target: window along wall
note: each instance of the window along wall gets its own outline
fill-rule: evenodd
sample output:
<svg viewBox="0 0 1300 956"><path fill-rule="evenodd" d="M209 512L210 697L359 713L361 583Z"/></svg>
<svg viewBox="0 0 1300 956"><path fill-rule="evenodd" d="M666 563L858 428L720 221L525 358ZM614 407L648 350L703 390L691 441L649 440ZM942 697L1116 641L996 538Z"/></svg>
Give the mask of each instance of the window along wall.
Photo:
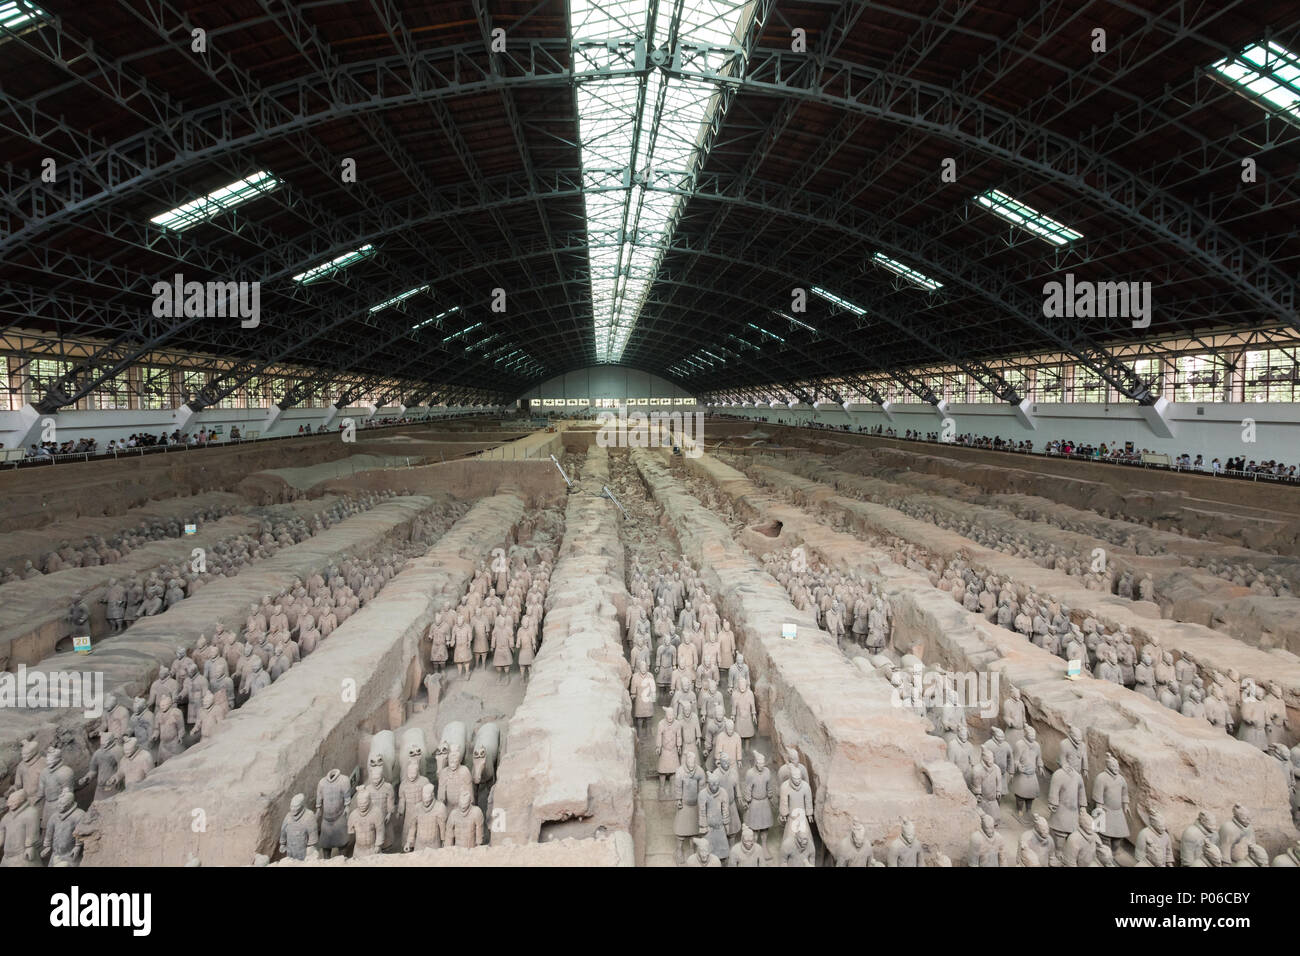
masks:
<svg viewBox="0 0 1300 956"><path fill-rule="evenodd" d="M197 356L168 355L130 367L70 407L77 410L165 410L177 408L212 379L227 364ZM42 398L50 384L68 372L87 348L69 345L64 353L72 357L48 357L4 350L4 344L17 342L19 347L51 351L48 341L24 337L21 333L0 338L0 411L15 411ZM268 375L254 376L215 404L222 409L268 408L311 373L287 368ZM378 404L384 399L419 392L422 382L383 380L352 399L354 404ZM296 405L301 408L322 407L332 404L351 384L346 378L330 385L312 387Z"/></svg>
<svg viewBox="0 0 1300 956"><path fill-rule="evenodd" d="M1300 340L1287 341L1282 334L1257 332L1241 335L1208 336L1194 343L1161 343L1161 347L1135 346L1116 351L1117 357L1129 364L1156 396L1183 403L1261 402L1300 403ZM1065 356L1043 356L987 363L1030 402L1057 404L1122 404L1129 401L1095 372ZM1001 401L970 375L957 367L912 369L914 376L949 404L996 404ZM897 381L876 371L857 375L893 404L919 404L923 399ZM872 402L866 390L852 383L852 378L829 377L819 380L851 402L867 404ZM803 385L816 389L818 382L808 382ZM761 383L752 390L764 393ZM1207 351L1203 344L1216 346ZM1252 347L1257 342L1265 347Z"/></svg>

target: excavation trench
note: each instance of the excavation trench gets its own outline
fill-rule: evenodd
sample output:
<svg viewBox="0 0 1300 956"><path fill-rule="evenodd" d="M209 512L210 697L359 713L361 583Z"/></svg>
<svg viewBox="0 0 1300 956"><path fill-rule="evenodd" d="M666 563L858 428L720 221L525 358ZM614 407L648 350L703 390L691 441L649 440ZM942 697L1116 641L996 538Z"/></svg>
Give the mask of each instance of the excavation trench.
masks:
<svg viewBox="0 0 1300 956"><path fill-rule="evenodd" d="M266 595L277 594L348 555L367 556L395 541L409 540L413 524L447 499L443 497L414 496L389 500L339 523L299 544L287 547L233 577L215 580L164 614L142 619L122 633L98 643L91 654L57 653L44 658L39 667L28 669L29 680L35 674L48 681L51 675L75 675L78 680L102 681L103 692L127 701L146 692L161 663L171 665L177 650L191 650L201 633L211 635L218 624L237 634L246 619L249 605L258 603ZM92 745L87 734L99 725L99 714L88 715L84 706L44 709L18 708L6 710L0 729L0 752L6 760L0 778L11 778L23 740L33 735L42 750L57 741L64 750L64 759L78 775L85 773Z"/></svg>
<svg viewBox="0 0 1300 956"><path fill-rule="evenodd" d="M1300 559L1269 554L1214 541L1192 538L1086 512L1045 498L989 494L955 480L923 474L907 474L908 485L889 479L901 476L896 468L877 467L855 458L865 474L840 470L812 455L795 459L759 458L754 461L824 483L858 497L910 512L924 507L946 517L950 523L975 525L987 534L1016 534L1031 542L1040 552L1058 554L1068 549L1078 570L1086 574L1100 555L1109 573L1106 582L1113 591L1126 571L1137 580L1149 573L1161 614L1174 620L1205 625L1265 649L1280 647L1300 653L1300 600L1287 596L1262 595L1197 566L1220 561L1251 567L1278 575L1300 588Z"/></svg>
<svg viewBox="0 0 1300 956"><path fill-rule="evenodd" d="M891 603L894 648L955 671L998 672L1003 700L1012 687L1019 688L1042 743L1045 761L1055 765L1060 742L1072 725L1084 730L1092 773L1102 769L1106 752L1115 754L1132 789L1134 810L1140 819L1158 805L1174 833L1193 823L1198 809L1210 809L1221 819L1228 819L1236 802L1249 803L1260 839L1272 849L1294 840L1287 788L1273 758L1203 722L1184 717L1124 687L1085 676L1077 681L1065 680L1065 661L1010 631L958 606L923 574L897 564L885 551L866 546L853 536L827 529L817 518L766 493L733 467L707 456L686 463L686 467L741 504L759 520L780 520L787 535L783 547L805 546L836 571L874 579ZM766 477L823 508L860 505L835 496L834 490L769 468ZM888 533L922 545L936 535L958 536L873 504L871 514L889 513ZM974 546L998 559L1006 556Z"/></svg>
<svg viewBox="0 0 1300 956"><path fill-rule="evenodd" d="M85 863L93 865L180 865L193 858L208 866L249 864L257 853L274 853L282 818L294 793L315 794L317 781L331 769L355 766L362 729L402 723L405 701L412 689L413 664L436 607L462 593L481 555L504 546L523 514L523 502L514 495L506 494L480 500L422 556L409 562L375 598L336 629L313 654L230 715L214 735L161 765L136 786L93 806L85 823ZM349 535L349 553L358 553L356 535ZM415 499L417 511L430 507L429 499ZM390 503L352 521L369 519ZM332 556L322 549L315 552L318 559Z"/></svg>
<svg viewBox="0 0 1300 956"><path fill-rule="evenodd" d="M108 625L102 600L110 579L124 585L132 576L145 579L165 566L191 567L196 551L206 553L242 534L256 538L259 529L273 522L297 518L309 522L342 499L330 497L267 508L248 509L199 526L195 534L156 540L131 551L118 562L90 567L70 568L36 578L0 586L0 662L7 662L7 669L37 664L57 650L69 650L73 628L68 613L74 602L83 601L89 613L89 634L94 644L107 637L117 637ZM240 570L256 567L259 562L253 559ZM215 577L206 577L203 584L211 583Z"/></svg>
<svg viewBox="0 0 1300 956"><path fill-rule="evenodd" d="M631 459L662 509L685 555L700 566L700 574L735 627L738 641L753 672L761 723L779 749L795 748L810 771L816 799L816 821L826 845L833 848L847 838L854 818L864 823L872 843L881 845L896 833L903 818L914 820L920 841L933 851L959 859L977 822L974 800L956 767L946 761L943 742L927 733L927 723L915 713L897 706L890 685L878 674L866 674L847 659L831 636L820 630L812 614L796 609L779 583L737 542L723 520L702 505L668 469L664 455L634 448ZM783 637L783 624L797 628L794 640ZM696 469L708 456L687 461L687 468ZM791 534L790 524L783 523L782 537ZM762 520L785 520L773 513Z"/></svg>
<svg viewBox="0 0 1300 956"><path fill-rule="evenodd" d="M1300 658L1286 651L1261 649L1200 625L1157 618L1141 613L1141 606L1118 596L1079 587L1074 577L983 546L970 539L882 505L839 496L825 482L790 473L777 462L763 463L757 460L749 465L754 478L780 491L788 490L805 501L815 501L820 508L845 516L853 527L879 534L899 536L947 562L961 555L974 570L990 572L1070 608L1077 624L1091 617L1111 633L1126 627L1139 650L1154 640L1178 657L1190 654L1208 688L1216 670L1225 674L1232 670L1263 685L1272 680L1281 685L1291 727L1300 725Z"/></svg>
<svg viewBox="0 0 1300 956"><path fill-rule="evenodd" d="M673 792L663 786L658 769L657 735L659 722L667 709L674 709L669 689L657 684L651 716L637 736L637 792L638 824L635 831L639 864L658 867L674 866L690 848L682 846L675 826L677 810ZM628 554L627 571L628 586L633 588L636 572L669 574L686 563L671 528L662 521L662 513L625 452L611 457L610 476L619 501L629 518L620 525L622 543ZM753 736L744 741L741 765L735 767L738 783L743 785L755 753L761 753L771 768L782 763L765 728L770 724L762 714ZM717 684L725 714L735 716L735 687L730 669L720 666ZM749 807L731 807L734 816L727 835L734 844L742 821L749 818ZM769 860L774 864L779 850L780 826L771 841L763 834ZM702 714L699 702L707 697L707 685L696 688L694 712L707 728L707 714ZM626 651L631 655L632 626L625 614L623 628ZM719 604L716 594L704 585L703 592L714 604ZM652 650L657 651L668 635L661 633ZM678 619L671 608L670 617Z"/></svg>
<svg viewBox="0 0 1300 956"><path fill-rule="evenodd" d="M447 647L447 663L441 668L430 662L434 643L455 635L451 623L463 615L469 626L490 593L504 598L518 585L521 615L530 592L544 600L548 588L546 575L564 538L560 514L527 509L503 544L485 550L477 556L470 576L436 597L433 623L419 642L418 656L399 702L388 701L360 725L352 778L354 788L371 787L370 766L378 759L397 799L408 786L380 852L392 855L415 843L416 786L406 782L412 753L418 752L416 784L425 777L449 814L456 811L463 777L449 770L452 746L459 748L460 758L452 768L467 768L474 803L483 815L482 842L500 841L508 813L495 800L499 764L515 745L507 726L530 686L513 659L528 660L511 650L511 665L502 673L491 650L481 663L476 652L494 639L496 612L482 616L482 637L474 633L467 648L472 655L465 672L457 665L456 646ZM514 617L507 639L513 644L522 620ZM505 566L506 590L495 591L502 578L494 569ZM346 851L355 858L367 855L355 846ZM538 622L538 635L544 639L545 613ZM439 615L446 615L446 627L439 627ZM356 808L356 789L348 806Z"/></svg>
<svg viewBox="0 0 1300 956"><path fill-rule="evenodd" d="M635 805L635 759L627 665L621 651L621 620L628 603L623 581L624 550L619 538L620 514L602 490L609 480L608 452L593 446L581 461L566 503L565 534L546 599L541 644L523 700L507 728L508 747L498 769L493 811L500 826L494 827L493 842L504 844L632 832Z"/></svg>

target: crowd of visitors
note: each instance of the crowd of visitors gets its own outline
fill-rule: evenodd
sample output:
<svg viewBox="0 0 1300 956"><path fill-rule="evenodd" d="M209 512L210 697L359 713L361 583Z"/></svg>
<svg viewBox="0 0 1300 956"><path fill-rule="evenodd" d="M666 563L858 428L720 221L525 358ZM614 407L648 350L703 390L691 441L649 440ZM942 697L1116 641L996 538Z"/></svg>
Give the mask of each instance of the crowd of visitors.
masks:
<svg viewBox="0 0 1300 956"><path fill-rule="evenodd" d="M119 454L138 448L207 446L218 442L243 440L245 436L238 425L232 425L227 436L219 428L212 430L202 427L196 432L183 432L179 429L155 434L144 432L132 434L125 439L111 440L105 448L101 447L96 439L87 437L59 442L53 441L33 443L24 451L23 460L30 461L68 455L102 456ZM404 416L400 418L377 418L355 424L364 429L417 423L425 420ZM322 423L314 429L310 424L299 425L296 435L301 436L326 433L330 430ZM339 419L338 430L342 431L347 426ZM0 452L5 452L5 445L0 442Z"/></svg>
<svg viewBox="0 0 1300 956"><path fill-rule="evenodd" d="M1206 459L1200 454L1194 456L1186 452L1176 456L1145 448L1136 448L1132 442L1104 442L1096 444L1061 438L1048 441L1041 454L1121 464L1137 464L1217 475L1249 476L1291 482L1300 482L1300 466L1270 459L1258 461L1242 456ZM838 425L761 417L761 421L784 425L826 429L913 441L953 444L974 448L1030 454L1035 453L1034 442L1027 440L1018 441L997 436L981 436L968 433L944 441L938 431L924 433L915 429L906 429L900 437L895 429L882 426L862 426ZM746 420L745 416L725 416Z"/></svg>

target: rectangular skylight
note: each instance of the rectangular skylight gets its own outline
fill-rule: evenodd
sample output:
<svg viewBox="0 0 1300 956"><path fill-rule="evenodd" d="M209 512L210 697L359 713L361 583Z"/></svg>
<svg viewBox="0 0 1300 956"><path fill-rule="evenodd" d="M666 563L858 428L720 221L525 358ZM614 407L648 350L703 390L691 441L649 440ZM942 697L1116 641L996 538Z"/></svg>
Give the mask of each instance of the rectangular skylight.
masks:
<svg viewBox="0 0 1300 956"><path fill-rule="evenodd" d="M451 315L460 311L459 307L452 308L429 318L411 327L411 331L415 331L433 323L441 324L441 320Z"/></svg>
<svg viewBox="0 0 1300 956"><path fill-rule="evenodd" d="M797 326L801 327L812 332L818 332L815 328L778 309L773 314L778 317L785 319Z"/></svg>
<svg viewBox="0 0 1300 956"><path fill-rule="evenodd" d="M860 317L867 314L867 310L826 290L816 286L812 286L811 290L813 294L839 307L847 310Z"/></svg>
<svg viewBox="0 0 1300 956"><path fill-rule="evenodd" d="M480 321L446 337L442 341L446 343L454 340L465 335L470 332L482 326L484 323Z"/></svg>
<svg viewBox="0 0 1300 956"><path fill-rule="evenodd" d="M496 332L479 341L466 346L465 351L474 351L487 345L499 338L503 334L500 332Z"/></svg>
<svg viewBox="0 0 1300 956"><path fill-rule="evenodd" d="M303 284L308 284L336 273L356 262L360 261L374 254L376 248L371 244L366 244L359 248L294 276L293 279Z"/></svg>
<svg viewBox="0 0 1300 956"><path fill-rule="evenodd" d="M1064 245L1081 238L1082 234L1043 214L997 189L991 189L974 197L978 203L1005 220L1024 229L1054 245Z"/></svg>
<svg viewBox="0 0 1300 956"><path fill-rule="evenodd" d="M753 323L746 323L749 327L758 331L767 337L774 339L779 342L784 343L785 339L780 336Z"/></svg>
<svg viewBox="0 0 1300 956"><path fill-rule="evenodd" d="M943 287L943 283L915 270L900 262L877 252L873 257L874 262L919 287L929 291L936 291Z"/></svg>
<svg viewBox="0 0 1300 956"><path fill-rule="evenodd" d="M636 37L651 51L668 47L677 3L672 0L571 0L569 7L575 72L588 75L576 89L593 304L597 362L618 362L653 280L680 205L700 160L700 146L717 101L715 84L674 77L653 69L645 76L610 67L607 77L598 74L609 66L612 54L605 44ZM682 6L675 44L730 45L740 34L742 18L755 7L750 0L694 0ZM644 36L653 10L653 37Z"/></svg>
<svg viewBox="0 0 1300 956"><path fill-rule="evenodd" d="M428 284L399 294L389 299L374 306L370 307L369 312L372 314L399 303L410 297L419 293L427 291L430 287Z"/></svg>
<svg viewBox="0 0 1300 956"><path fill-rule="evenodd" d="M151 223L179 232L213 218L222 212L269 193L282 186L283 182L264 169L151 218Z"/></svg>
<svg viewBox="0 0 1300 956"><path fill-rule="evenodd" d="M1294 124L1300 125L1300 56L1270 40L1267 44L1256 44L1247 48L1235 57L1228 57L1211 65L1210 69L1231 87L1243 96L1263 103L1266 107Z"/></svg>
<svg viewBox="0 0 1300 956"><path fill-rule="evenodd" d="M50 14L27 0L6 0L0 3L0 28L9 31L17 31L36 22L43 22L51 19Z"/></svg>

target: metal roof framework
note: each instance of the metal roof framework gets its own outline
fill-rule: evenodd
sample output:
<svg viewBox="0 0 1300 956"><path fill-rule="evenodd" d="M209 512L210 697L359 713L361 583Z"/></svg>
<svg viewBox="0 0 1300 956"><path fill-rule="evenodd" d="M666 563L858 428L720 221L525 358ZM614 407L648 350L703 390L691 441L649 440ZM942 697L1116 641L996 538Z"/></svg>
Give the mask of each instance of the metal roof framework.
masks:
<svg viewBox="0 0 1300 956"><path fill-rule="evenodd" d="M574 36L565 0L323 0L306 6L273 0L48 0L49 19L0 36L0 313L8 326L104 342L47 389L43 412L74 403L149 354L166 348L225 357L191 404L213 405L268 369L289 365L317 370L282 397L286 407L313 390L336 388L342 401L376 381L409 380L412 390L509 400L545 378L607 359L663 375L699 395L743 394L766 384L808 402L811 382L896 382L927 401L938 401L916 370L953 366L1004 402L1022 398L1001 372L1003 356L1063 353L1136 402L1154 397L1124 357L1127 346L1172 335L1191 341L1223 328L1296 330L1298 125L1228 86L1210 66L1265 41L1300 50L1300 14L1287 2L946 0L749 0L613 0L583 3L602 12L600 36ZM1047 318L1041 286L1070 272L1093 281L1151 281L1155 304L1152 326L1137 329L1124 317ZM200 315L170 319L152 314L153 284L173 277L261 283L263 321L255 328ZM282 181L277 189L176 232L149 219L260 169ZM1058 246L995 218L975 197L995 188L1083 234ZM308 285L292 277L368 243L377 253ZM866 309L862 316L814 296L791 322L792 291L816 285ZM617 91L635 129L626 136L596 110ZM882 256L943 284L931 291L877 265ZM726 13L740 26L727 39L703 26ZM195 28L204 30L206 52L192 50Z"/></svg>

